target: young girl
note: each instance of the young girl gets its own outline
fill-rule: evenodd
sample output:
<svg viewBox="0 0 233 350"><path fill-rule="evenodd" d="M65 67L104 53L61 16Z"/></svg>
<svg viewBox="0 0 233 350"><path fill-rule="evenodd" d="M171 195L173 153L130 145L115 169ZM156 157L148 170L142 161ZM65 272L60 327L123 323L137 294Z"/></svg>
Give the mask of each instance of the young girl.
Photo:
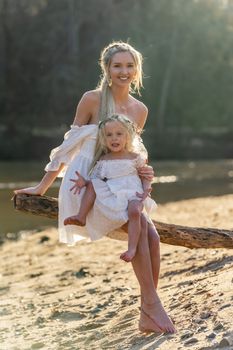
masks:
<svg viewBox="0 0 233 350"><path fill-rule="evenodd" d="M137 153L140 141L133 123L126 117L122 115L114 115L100 122L97 138L98 139L91 171L91 181L85 180L80 174L75 186L79 190L84 186L89 185L82 200L81 209L77 215L69 217L64 221L64 225L82 225L87 224L87 230L95 233L95 237L99 237L123 225L128 221L128 250L121 254L120 258L128 262L132 260L135 255L141 230L140 216L144 205L147 214L156 206L154 201L148 197L151 191L151 182L143 178L139 178L137 170L146 163L146 159ZM96 198L94 207L85 221L90 207L94 204L95 194Z"/></svg>
<svg viewBox="0 0 233 350"><path fill-rule="evenodd" d="M141 129L145 126L148 110L144 104L132 96L132 92L139 93L142 83L142 55L129 44L122 42L113 42L104 48L101 54L100 63L102 71L101 78L98 88L85 93L78 104L73 124L65 136L62 144L51 152L50 157L51 161L46 167L46 173L37 186L16 190L14 194L23 193L38 195L43 195L58 176L64 176L59 193L59 240L64 243L73 244L82 238L92 238L88 235L87 228L74 225L64 225L64 219L78 212L84 190L83 188L78 199L70 193L70 179L74 178L76 170L88 179L88 174L93 158L99 121L114 113L123 113ZM147 234L140 234L137 251L132 261L133 269L140 285L142 298L140 318L140 329L146 331L155 331L174 332L175 328L160 302L157 292L157 287L159 275L160 259L159 236L150 224L141 216L142 229ZM139 175L145 178L153 179L153 172L150 167L145 166L139 170Z"/></svg>

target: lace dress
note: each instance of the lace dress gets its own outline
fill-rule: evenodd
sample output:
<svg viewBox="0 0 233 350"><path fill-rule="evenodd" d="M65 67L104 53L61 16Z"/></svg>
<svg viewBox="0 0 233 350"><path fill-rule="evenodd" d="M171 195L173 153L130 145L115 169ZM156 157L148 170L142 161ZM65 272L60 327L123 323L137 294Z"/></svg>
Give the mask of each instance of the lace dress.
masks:
<svg viewBox="0 0 233 350"><path fill-rule="evenodd" d="M145 165L145 160L140 156L135 157L137 158L130 159L102 160L98 161L92 173L91 178L96 194L96 199L93 208L88 215L86 224L87 230L91 233L92 239L96 240L102 237L112 231L120 227L128 221L128 203L132 200L140 200L136 195L136 192L141 193L143 192L142 184L137 172L138 167ZM147 197L144 203L144 212L149 222L151 222L148 215L156 207L156 203L149 197Z"/></svg>

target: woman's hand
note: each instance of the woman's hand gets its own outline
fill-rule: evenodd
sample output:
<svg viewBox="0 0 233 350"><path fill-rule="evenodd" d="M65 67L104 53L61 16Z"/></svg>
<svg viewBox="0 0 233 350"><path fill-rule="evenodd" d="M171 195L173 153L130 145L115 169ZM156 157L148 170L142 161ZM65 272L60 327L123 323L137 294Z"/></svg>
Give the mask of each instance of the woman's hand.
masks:
<svg viewBox="0 0 233 350"><path fill-rule="evenodd" d="M44 195L45 193L52 184L58 175L61 170L62 170L64 166L63 162L56 171L48 171L43 177L38 185L31 187L21 189L17 190L14 190L14 194L21 194L40 195Z"/></svg>
<svg viewBox="0 0 233 350"><path fill-rule="evenodd" d="M74 194L79 194L82 188L86 186L87 184L87 182L83 176L82 177L78 171L75 172L78 178L76 179L71 179L69 180L75 184L70 188L70 191L73 191L74 189Z"/></svg>
<svg viewBox="0 0 233 350"><path fill-rule="evenodd" d="M37 185L37 186L25 188L17 190L14 190L14 194L23 194L38 195L42 195L47 191L43 189L42 190L41 186Z"/></svg>
<svg viewBox="0 0 233 350"><path fill-rule="evenodd" d="M144 166L137 169L138 170L138 174L139 176L144 178L149 181L153 181L155 174L152 166L148 165L144 165Z"/></svg>

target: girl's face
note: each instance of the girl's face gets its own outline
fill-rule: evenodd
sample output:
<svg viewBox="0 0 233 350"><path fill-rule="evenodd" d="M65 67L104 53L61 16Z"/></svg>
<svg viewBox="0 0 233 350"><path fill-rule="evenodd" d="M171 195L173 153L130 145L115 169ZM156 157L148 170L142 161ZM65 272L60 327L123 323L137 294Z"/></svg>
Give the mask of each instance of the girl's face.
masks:
<svg viewBox="0 0 233 350"><path fill-rule="evenodd" d="M104 125L105 135L106 145L109 151L114 153L123 151L127 148L126 147L128 136L127 130L125 128L121 123L122 122L114 121L109 121Z"/></svg>
<svg viewBox="0 0 233 350"><path fill-rule="evenodd" d="M137 71L135 62L133 56L128 52L118 52L113 55L109 68L109 73L110 77L112 80L112 84L114 84L122 86L129 86L133 80L135 76Z"/></svg>

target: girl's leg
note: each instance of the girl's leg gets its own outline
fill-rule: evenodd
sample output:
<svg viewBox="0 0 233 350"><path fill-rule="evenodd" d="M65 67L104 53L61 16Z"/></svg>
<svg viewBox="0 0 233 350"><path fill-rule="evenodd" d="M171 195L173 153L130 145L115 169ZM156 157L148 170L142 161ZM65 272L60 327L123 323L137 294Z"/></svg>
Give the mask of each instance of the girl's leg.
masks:
<svg viewBox="0 0 233 350"><path fill-rule="evenodd" d="M121 254L120 258L126 262L130 262L133 258L135 255L141 230L141 220L142 204L139 200L134 200L129 202L128 207L128 219L129 217L128 226L128 250L125 252Z"/></svg>
<svg viewBox="0 0 233 350"><path fill-rule="evenodd" d="M64 221L64 225L72 225L85 226L86 222L86 217L88 213L92 207L94 203L96 196L91 180L87 185L83 196L78 214L67 218Z"/></svg>
<svg viewBox="0 0 233 350"><path fill-rule="evenodd" d="M138 243L138 248L136 252L135 256L132 261L133 268L136 276L140 285L143 300L139 325L140 330L145 331L163 332L167 332L174 333L175 329L171 321L163 307L154 286L154 282L152 272L152 267L150 255L148 236L148 231L147 222L144 216L142 214L141 219L141 232Z"/></svg>

